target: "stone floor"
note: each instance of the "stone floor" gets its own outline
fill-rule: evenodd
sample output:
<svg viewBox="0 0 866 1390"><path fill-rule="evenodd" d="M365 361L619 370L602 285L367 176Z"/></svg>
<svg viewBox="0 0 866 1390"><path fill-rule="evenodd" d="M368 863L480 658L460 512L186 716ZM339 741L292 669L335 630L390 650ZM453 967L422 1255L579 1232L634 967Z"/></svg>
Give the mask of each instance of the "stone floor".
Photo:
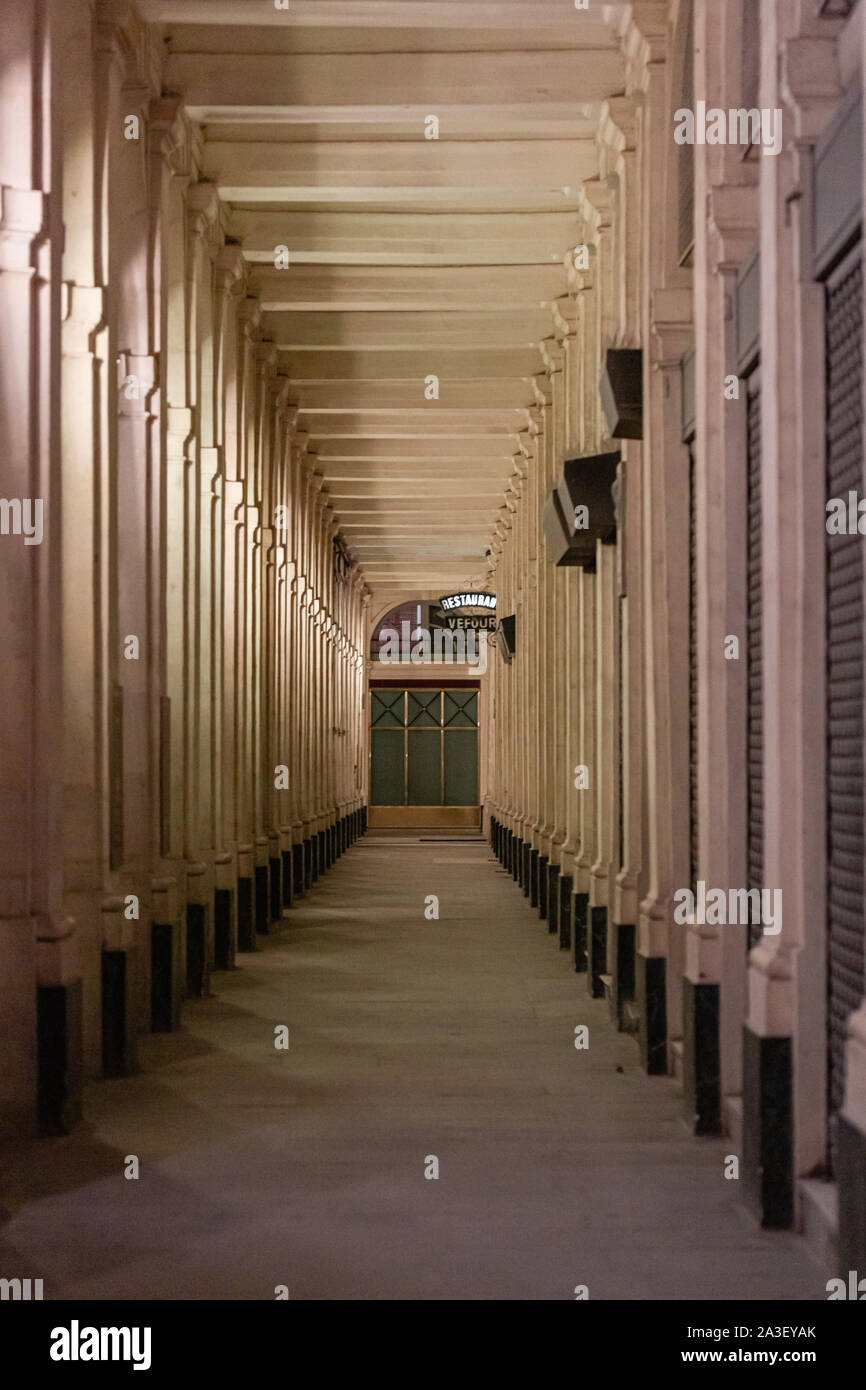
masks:
<svg viewBox="0 0 866 1390"><path fill-rule="evenodd" d="M612 1029L603 1002L586 998L584 982L484 844L463 835L431 842L373 833L354 847L236 971L214 976L212 998L185 1004L182 1032L143 1038L140 1075L88 1086L85 1125L70 1137L27 1145L9 1157L2 1199L8 1219L0 1231L0 1275L44 1278L46 1298L272 1299L279 1284L295 1299L574 1299L575 1285L587 1285L590 1299L826 1299L825 1280L797 1235L761 1232L738 1205L738 1184L722 1176L727 1142L690 1137L681 1121L676 1083L641 1073L634 1041ZM274 1029L283 1023L290 1029L290 1050L275 1050ZM140 1179L123 1178L124 1156L140 1159ZM574 1049L574 1028L589 1025L589 1050ZM439 920L425 919L425 897L439 897ZM438 1181L424 1178L430 1155L438 1158Z"/></svg>

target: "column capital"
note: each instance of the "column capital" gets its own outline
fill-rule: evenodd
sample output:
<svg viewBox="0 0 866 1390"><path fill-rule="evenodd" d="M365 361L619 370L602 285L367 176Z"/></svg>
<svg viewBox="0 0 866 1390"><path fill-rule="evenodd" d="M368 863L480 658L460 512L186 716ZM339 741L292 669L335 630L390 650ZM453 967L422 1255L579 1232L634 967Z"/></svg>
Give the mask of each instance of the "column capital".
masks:
<svg viewBox="0 0 866 1390"><path fill-rule="evenodd" d="M38 189L19 189L0 184L0 270L32 276L35 270L32 247L45 235L48 211L48 195Z"/></svg>
<svg viewBox="0 0 866 1390"><path fill-rule="evenodd" d="M759 190L756 182L712 186L707 193L707 223L715 243L715 261L717 269L737 268L753 248L757 239L759 226L758 209Z"/></svg>
<svg viewBox="0 0 866 1390"><path fill-rule="evenodd" d="M793 110L795 139L807 142L815 142L835 112L842 90L837 44L835 36L820 37L800 35L786 39L781 45L779 83L781 97Z"/></svg>
<svg viewBox="0 0 866 1390"><path fill-rule="evenodd" d="M164 159L171 173L178 177L190 179L194 177L197 153L200 145L200 136L196 133L179 97L160 97L151 102L147 124L147 129L151 150Z"/></svg>
<svg viewBox="0 0 866 1390"><path fill-rule="evenodd" d="M656 289L650 293L650 330L659 351L651 354L654 366L664 369L674 367L678 370L682 356L693 343L694 333L692 314L692 293L690 289Z"/></svg>
<svg viewBox="0 0 866 1390"><path fill-rule="evenodd" d="M249 295L238 302L237 313L239 322L242 326L242 331L250 341L254 341L258 336L262 312L260 302Z"/></svg>
<svg viewBox="0 0 866 1390"><path fill-rule="evenodd" d="M225 206L220 198L215 184L198 182L189 185L186 196L187 223L194 236L200 237L213 250L221 249L224 242L224 230Z"/></svg>
<svg viewBox="0 0 866 1390"><path fill-rule="evenodd" d="M215 261L215 277L217 289L224 294L239 296L245 291L247 270L241 247L235 244L223 244Z"/></svg>

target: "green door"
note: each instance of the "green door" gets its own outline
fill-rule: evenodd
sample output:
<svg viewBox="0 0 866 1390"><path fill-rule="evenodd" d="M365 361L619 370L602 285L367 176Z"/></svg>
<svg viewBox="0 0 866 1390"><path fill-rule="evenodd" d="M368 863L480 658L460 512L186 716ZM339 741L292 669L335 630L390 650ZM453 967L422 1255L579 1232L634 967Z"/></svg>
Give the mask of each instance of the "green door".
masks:
<svg viewBox="0 0 866 1390"><path fill-rule="evenodd" d="M478 797L478 690L434 688L407 690L375 689L371 691L371 742L370 801L372 825L477 825Z"/></svg>

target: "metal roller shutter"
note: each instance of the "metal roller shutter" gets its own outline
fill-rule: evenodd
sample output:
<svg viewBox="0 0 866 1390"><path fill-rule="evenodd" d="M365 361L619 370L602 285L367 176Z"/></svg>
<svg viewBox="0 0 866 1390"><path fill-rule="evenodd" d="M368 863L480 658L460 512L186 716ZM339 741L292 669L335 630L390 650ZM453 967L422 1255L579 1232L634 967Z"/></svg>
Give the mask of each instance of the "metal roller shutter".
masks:
<svg viewBox="0 0 866 1390"><path fill-rule="evenodd" d="M698 869L698 765L697 632L696 524L696 492L694 447L689 445L689 720L690 724L689 761L690 880L694 892Z"/></svg>
<svg viewBox="0 0 866 1390"><path fill-rule="evenodd" d="M624 643L625 639L623 619L623 595L618 598L619 622L619 646L617 666L619 724L618 733L618 870L624 867L624 758L625 754L624 743L624 664L625 654Z"/></svg>
<svg viewBox="0 0 866 1390"><path fill-rule="evenodd" d="M830 1120L829 1147L832 1168L835 1118L844 1100L844 1055L847 1017L860 1004L864 989L864 871L863 704L864 682L863 637L863 538L856 535L827 535L826 581L827 591L827 650L828 1022L828 1104ZM832 273L825 286L827 438L827 497L845 497L850 489L862 493L862 261L860 247Z"/></svg>
<svg viewBox="0 0 866 1390"><path fill-rule="evenodd" d="M762 588L761 457L761 395L759 370L749 376L746 384L747 462L747 508L748 522L747 557L747 847L748 889L762 889L764 885L763 704L762 637ZM749 946L755 945L761 938L762 926L759 922L749 925Z"/></svg>

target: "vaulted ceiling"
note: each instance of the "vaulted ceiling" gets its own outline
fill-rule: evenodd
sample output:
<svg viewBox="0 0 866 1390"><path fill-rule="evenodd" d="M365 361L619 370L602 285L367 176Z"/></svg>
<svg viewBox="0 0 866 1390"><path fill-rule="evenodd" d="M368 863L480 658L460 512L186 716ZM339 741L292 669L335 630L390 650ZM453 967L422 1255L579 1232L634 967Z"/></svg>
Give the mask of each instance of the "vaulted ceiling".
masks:
<svg viewBox="0 0 866 1390"><path fill-rule="evenodd" d="M596 174L595 133L601 101L623 91L623 63L613 25L622 6L595 4L581 11L569 0L481 3L468 0L290 0L286 10L272 0L137 0L144 19L162 25L166 46L165 89L181 96L205 137L205 171L230 209L229 229L250 265L252 292L261 297L265 335L279 344L280 360L343 534L371 588L442 589L484 579L489 542L536 398L533 380L545 371L541 343L553 333L554 305L567 291L565 261L577 241L579 184ZM288 268L275 269L275 247L288 248Z"/></svg>

